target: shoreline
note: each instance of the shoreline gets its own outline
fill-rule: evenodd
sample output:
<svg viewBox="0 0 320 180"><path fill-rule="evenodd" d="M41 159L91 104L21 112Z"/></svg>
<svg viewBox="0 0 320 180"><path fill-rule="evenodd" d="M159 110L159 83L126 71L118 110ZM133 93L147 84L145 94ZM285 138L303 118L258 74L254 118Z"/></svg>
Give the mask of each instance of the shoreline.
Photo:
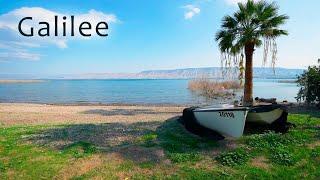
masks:
<svg viewBox="0 0 320 180"><path fill-rule="evenodd" d="M45 82L45 80L33 79L20 79L22 80L14 79L0 79L0 84L7 84L22 83L40 83Z"/></svg>
<svg viewBox="0 0 320 180"><path fill-rule="evenodd" d="M76 102L60 103L40 102L20 101L21 102L9 101L0 101L0 104L26 104L45 105L65 106L140 106L147 107L151 106L158 107L178 107L195 106L199 106L206 105L205 103L203 104L196 104L198 103L192 104L185 104L165 103L112 103L92 102ZM276 103L288 106L305 106L304 103L294 102L289 102L291 101L287 102L278 102ZM216 105L223 104L228 104L226 103L219 103L215 102L214 104L218 104Z"/></svg>
<svg viewBox="0 0 320 180"><path fill-rule="evenodd" d="M190 104L183 104L165 103L102 103L96 102L98 103L92 102L79 102L61 103L54 103L36 102L27 102L29 101L23 102L14 102L10 101L6 102L4 101L0 101L0 105L3 104L21 104L40 105L44 105L63 106L134 106L151 107L149 106L156 107L180 107L193 106Z"/></svg>

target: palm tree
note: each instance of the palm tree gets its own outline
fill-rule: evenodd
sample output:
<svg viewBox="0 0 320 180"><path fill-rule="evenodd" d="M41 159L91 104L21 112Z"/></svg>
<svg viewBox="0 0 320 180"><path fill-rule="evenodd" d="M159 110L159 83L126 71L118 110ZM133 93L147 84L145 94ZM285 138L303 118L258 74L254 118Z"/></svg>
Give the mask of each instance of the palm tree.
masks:
<svg viewBox="0 0 320 180"><path fill-rule="evenodd" d="M240 61L245 53L245 79L243 105L246 106L253 106L253 83L252 85L253 77L253 55L255 48L264 45L264 63L266 63L269 50L271 51L272 57L272 67L274 67L276 59L277 49L276 38L282 35L288 35L287 31L278 28L283 25L289 17L285 15L278 15L279 8L276 4L263 1L254 2L253 0L249 0L245 3L238 3L239 10L231 16L228 15L224 17L222 21L221 30L216 33L216 41L218 41L219 48L222 54L224 64L229 65L233 63L236 67Z"/></svg>

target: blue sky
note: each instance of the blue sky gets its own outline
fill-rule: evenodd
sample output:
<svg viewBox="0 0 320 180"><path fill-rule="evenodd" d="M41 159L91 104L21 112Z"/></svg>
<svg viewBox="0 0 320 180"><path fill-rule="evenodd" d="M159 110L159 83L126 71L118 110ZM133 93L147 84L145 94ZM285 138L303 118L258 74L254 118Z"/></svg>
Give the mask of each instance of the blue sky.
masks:
<svg viewBox="0 0 320 180"><path fill-rule="evenodd" d="M153 69L170 69L194 67L220 66L220 54L213 36L219 28L222 17L236 10L235 0L144 0L96 0L84 1L74 0L64 1L60 0L50 1L8 1L0 0L0 74L65 74L119 72L136 72ZM320 56L320 27L319 14L320 0L308 0L308 3L297 0L278 0L281 12L289 15L290 19L284 27L291 35L278 39L278 67L299 68L306 68L309 64L314 64ZM34 16L39 18L57 13L65 15L75 14L75 18L90 18L94 21L105 20L109 21L109 36L105 38L95 36L89 39L78 37L70 38L55 37L45 38L24 38L18 33L16 25L22 16ZM262 63L262 57L261 48L255 52L255 66L260 67Z"/></svg>

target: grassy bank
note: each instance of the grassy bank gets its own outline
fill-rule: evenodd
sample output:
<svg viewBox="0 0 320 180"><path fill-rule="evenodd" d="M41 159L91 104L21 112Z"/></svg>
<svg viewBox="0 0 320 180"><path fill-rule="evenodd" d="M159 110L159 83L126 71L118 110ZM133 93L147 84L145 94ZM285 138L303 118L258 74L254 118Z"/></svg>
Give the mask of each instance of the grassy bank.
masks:
<svg viewBox="0 0 320 180"><path fill-rule="evenodd" d="M218 178L225 179L235 178L240 179L269 179L273 178L282 179L316 179L320 177L320 112L299 112L299 114L291 114L288 119L297 126L284 135L268 132L257 134L247 129L245 136L237 140L225 140L217 142L191 135L174 118L163 121L158 121L126 123L73 124L65 125L42 125L28 126L14 125L0 128L0 179L46 179L50 178L83 179L91 178L104 179L151 179L214 179Z"/></svg>

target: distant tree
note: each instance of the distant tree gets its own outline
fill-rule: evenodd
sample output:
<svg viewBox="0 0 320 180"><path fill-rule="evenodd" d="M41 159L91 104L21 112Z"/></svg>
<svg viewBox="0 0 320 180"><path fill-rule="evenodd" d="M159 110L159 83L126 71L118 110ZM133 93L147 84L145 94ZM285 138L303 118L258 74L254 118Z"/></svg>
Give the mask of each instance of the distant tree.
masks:
<svg viewBox="0 0 320 180"><path fill-rule="evenodd" d="M298 76L298 81L297 79L298 84L300 87L300 89L296 98L299 102L304 101L309 104L314 103L316 103L320 108L320 60L318 60L319 65L317 66L309 66L308 68L302 75Z"/></svg>
<svg viewBox="0 0 320 180"><path fill-rule="evenodd" d="M238 3L239 10L235 12L232 16L225 16L222 21L221 30L216 33L216 41L218 41L219 47L222 54L222 62L227 66L233 63L236 64L243 61L243 54L245 54L245 75L244 96L244 100L243 102L245 106L253 106L253 54L256 47L259 47L264 44L264 63L267 59L268 51L270 50L272 54L272 66L274 67L277 51L277 45L275 39L282 35L288 35L287 31L278 28L285 23L289 16L278 14L279 8L275 3L271 3L264 1L257 1L249 0L245 3Z"/></svg>

